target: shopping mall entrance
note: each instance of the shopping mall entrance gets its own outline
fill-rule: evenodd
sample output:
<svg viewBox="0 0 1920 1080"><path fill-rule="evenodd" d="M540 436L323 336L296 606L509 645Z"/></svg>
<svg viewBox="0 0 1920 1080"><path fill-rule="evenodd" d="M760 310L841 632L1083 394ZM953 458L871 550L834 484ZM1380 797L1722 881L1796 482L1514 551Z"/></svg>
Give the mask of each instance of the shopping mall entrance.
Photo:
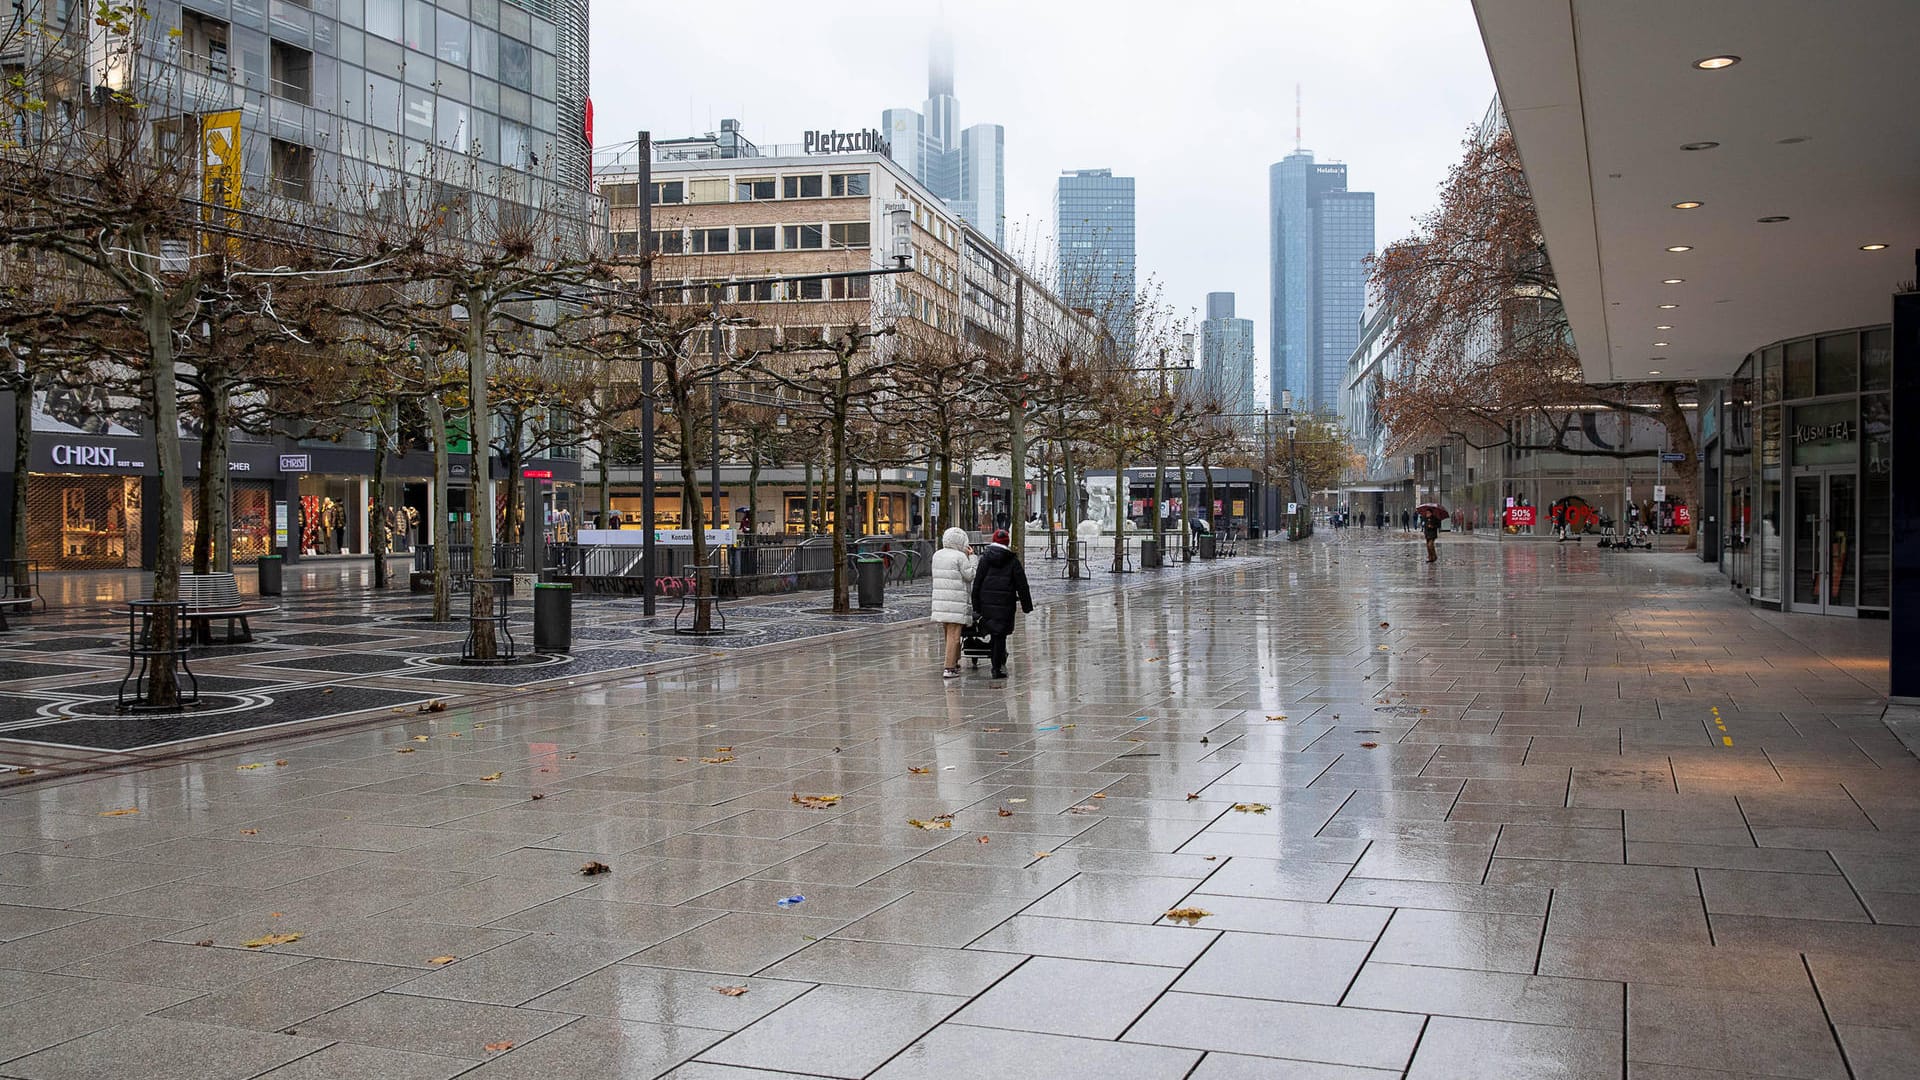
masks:
<svg viewBox="0 0 1920 1080"><path fill-rule="evenodd" d="M1793 541L1789 548L1792 588L1789 608L1796 611L1850 616L1856 614L1858 587L1859 488L1857 475L1852 469L1795 470L1792 492Z"/></svg>

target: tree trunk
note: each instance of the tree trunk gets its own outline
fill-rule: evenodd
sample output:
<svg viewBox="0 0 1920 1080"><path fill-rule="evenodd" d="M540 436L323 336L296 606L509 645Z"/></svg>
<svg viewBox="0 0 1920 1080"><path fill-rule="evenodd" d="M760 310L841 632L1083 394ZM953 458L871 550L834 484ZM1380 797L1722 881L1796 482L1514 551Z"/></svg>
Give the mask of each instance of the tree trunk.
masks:
<svg viewBox="0 0 1920 1080"><path fill-rule="evenodd" d="M385 415L376 420L373 469L370 487L370 547L373 557L373 589L384 590L390 587L388 559L389 546L386 486L386 474L388 462L388 435Z"/></svg>
<svg viewBox="0 0 1920 1080"><path fill-rule="evenodd" d="M1115 468L1115 535L1112 571L1118 573L1124 571L1125 526L1127 522L1126 510L1130 497L1130 486L1124 473L1124 464L1126 459L1125 448L1119 445L1115 450Z"/></svg>
<svg viewBox="0 0 1920 1080"><path fill-rule="evenodd" d="M938 544L939 536L949 525L957 520L953 496L952 448L950 433L943 432L940 438L938 457L940 471L939 484L939 519L933 537Z"/></svg>
<svg viewBox="0 0 1920 1080"><path fill-rule="evenodd" d="M14 439L11 500L12 514L11 558L22 563L29 559L28 501L31 461L33 380L31 374L32 369L24 359L19 379L14 385ZM17 596L20 591L21 578L15 581Z"/></svg>
<svg viewBox="0 0 1920 1080"><path fill-rule="evenodd" d="M214 569L212 508L216 483L216 454L213 426L216 420L211 393L204 389L198 396L199 409L203 430L200 443L199 472L195 487L198 510L191 547L193 574L208 574Z"/></svg>
<svg viewBox="0 0 1920 1080"><path fill-rule="evenodd" d="M490 467L492 430L488 380L490 366L486 333L492 309L481 289L469 288L466 294L470 469L469 505L473 579L470 585L470 631L475 659L487 660L498 659L498 643L492 619L495 600L493 586L488 584L495 575L492 480Z"/></svg>
<svg viewBox="0 0 1920 1080"><path fill-rule="evenodd" d="M857 459L849 462L850 473L848 495L852 508L848 515L851 520L849 538L855 541L870 533L868 515L861 499L860 468Z"/></svg>
<svg viewBox="0 0 1920 1080"><path fill-rule="evenodd" d="M691 537L690 569L696 581L695 597L708 593L709 573L705 568L707 547L704 505L694 448L698 433L698 419L693 408L691 387L679 375L674 364L670 361L667 365L667 381L673 404L673 414L679 430L678 455L682 481L683 519L689 526ZM697 600L692 630L696 635L711 631L711 603Z"/></svg>
<svg viewBox="0 0 1920 1080"><path fill-rule="evenodd" d="M1193 555L1191 520L1190 484L1183 452L1176 459L1176 465L1180 474L1180 497L1181 507L1179 531L1183 542L1183 556L1189 562Z"/></svg>
<svg viewBox="0 0 1920 1080"><path fill-rule="evenodd" d="M149 352L156 467L160 500L152 524L156 537L152 597L155 601L176 601L179 597L181 554L182 466L171 312L161 288L156 283L142 290L142 319ZM175 658L170 651L179 646L179 620L160 617L152 627L152 644L159 652L151 664L145 705L161 709L180 706ZM136 231L132 245L137 252L146 249L146 236ZM142 273L153 260L143 259Z"/></svg>
<svg viewBox="0 0 1920 1080"><path fill-rule="evenodd" d="M599 518L603 528L610 508L610 470L606 442L603 437L599 449L598 460L599 482L599 495L598 506Z"/></svg>
<svg viewBox="0 0 1920 1080"><path fill-rule="evenodd" d="M749 444L749 457L748 518L747 523L748 527L740 538L742 542L751 544L759 531L760 519L758 512L758 483L761 470L761 456L757 441Z"/></svg>
<svg viewBox="0 0 1920 1080"><path fill-rule="evenodd" d="M1010 456L1009 530L1012 550L1024 556L1026 504L1025 487L1027 445L1025 428L1026 403L1022 395L1016 394L1009 411Z"/></svg>
<svg viewBox="0 0 1920 1080"><path fill-rule="evenodd" d="M423 400L433 442L434 472L433 496L429 522L434 555L432 574L433 600L433 622L447 622L451 619L449 562L450 558L450 536L449 507L450 467L447 443L445 412L437 393L431 393Z"/></svg>
<svg viewBox="0 0 1920 1080"><path fill-rule="evenodd" d="M1051 464L1047 452L1046 444L1043 438L1041 445L1042 453L1040 490L1043 527L1047 530L1049 558L1058 557L1058 535L1053 528L1053 519L1055 504L1055 497Z"/></svg>
<svg viewBox="0 0 1920 1080"><path fill-rule="evenodd" d="M223 383L213 388L212 407L204 439L212 446L211 465L214 476L210 497L203 505L201 517L208 522L211 533L213 570L231 574L233 566L230 490L231 460L232 390L230 385Z"/></svg>
<svg viewBox="0 0 1920 1080"><path fill-rule="evenodd" d="M1203 498L1206 505L1206 519L1210 529L1215 529L1217 525L1214 512L1215 499L1210 456L1203 455L1200 462L1204 476Z"/></svg>
<svg viewBox="0 0 1920 1080"><path fill-rule="evenodd" d="M1068 547L1068 578L1076 580L1082 576L1083 569L1077 556L1078 526L1081 509L1076 478L1074 473L1071 441L1064 438L1061 442L1063 485L1068 501L1067 511L1064 516L1067 543Z"/></svg>
<svg viewBox="0 0 1920 1080"><path fill-rule="evenodd" d="M845 405L846 378L843 373L840 383L841 394L836 397L831 425L830 443L831 497L836 519L832 531L832 611L836 614L847 614L851 611L847 589L846 566L847 553L846 532L848 516L845 503L846 424Z"/></svg>
<svg viewBox="0 0 1920 1080"><path fill-rule="evenodd" d="M1661 383L1657 418L1665 426L1672 451L1684 455L1682 467L1675 470L1672 486L1679 490L1680 500L1669 499L1669 503L1684 502L1692 515L1692 526L1688 529L1686 551L1697 551L1699 531L1708 509L1697 505L1697 444L1679 400L1679 386L1673 383Z"/></svg>
<svg viewBox="0 0 1920 1080"><path fill-rule="evenodd" d="M812 458L809 456L803 459L803 516L801 534L803 538L813 536L814 496L814 471Z"/></svg>

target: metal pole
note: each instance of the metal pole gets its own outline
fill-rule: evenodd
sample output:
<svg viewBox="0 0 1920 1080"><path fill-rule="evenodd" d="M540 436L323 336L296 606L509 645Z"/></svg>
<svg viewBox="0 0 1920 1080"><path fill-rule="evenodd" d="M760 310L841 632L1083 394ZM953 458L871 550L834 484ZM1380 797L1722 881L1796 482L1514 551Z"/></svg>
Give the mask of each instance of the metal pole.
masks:
<svg viewBox="0 0 1920 1080"><path fill-rule="evenodd" d="M1163 506L1165 494L1164 437L1156 437L1155 448L1156 453L1154 497L1152 508L1157 565L1164 566L1165 539ZM1158 366L1159 378L1158 393L1162 410L1168 408L1167 395L1166 348L1159 349ZM1161 431L1170 418L1163 413L1161 417Z"/></svg>
<svg viewBox="0 0 1920 1080"><path fill-rule="evenodd" d="M710 396L710 471L712 494L712 527L717 530L722 527L721 516L720 460L719 447L719 406L720 392L719 363L722 353L720 341L720 305L721 287L716 285L712 288L713 304L713 324L710 336L710 356L714 364L714 371Z"/></svg>
<svg viewBox="0 0 1920 1080"><path fill-rule="evenodd" d="M657 599L655 582L656 560L655 503L654 361L643 345L641 369L642 391L641 414L642 488L642 577L643 616L653 616L656 612ZM643 255L640 275L643 303L652 304L651 280L652 276L653 238L651 227L651 132L641 131L638 136L638 180L639 226Z"/></svg>

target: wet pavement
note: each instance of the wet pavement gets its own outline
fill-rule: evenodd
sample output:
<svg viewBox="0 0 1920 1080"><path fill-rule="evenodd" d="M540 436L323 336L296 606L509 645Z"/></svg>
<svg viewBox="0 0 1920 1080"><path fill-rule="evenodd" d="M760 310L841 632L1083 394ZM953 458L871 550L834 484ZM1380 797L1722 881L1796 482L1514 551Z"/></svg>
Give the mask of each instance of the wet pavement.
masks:
<svg viewBox="0 0 1920 1080"><path fill-rule="evenodd" d="M1911 1078L1920 1041L1920 771L1884 723L1886 625L1751 611L1690 557L1448 537L1431 567L1414 541L1389 533L1257 546L1239 560L1052 593L1013 642L1012 680L940 680L934 629L919 621L731 657L715 666L546 689L365 728L0 793L0 1078L672 1077L676 1080L1023 1077L1176 1080Z"/></svg>

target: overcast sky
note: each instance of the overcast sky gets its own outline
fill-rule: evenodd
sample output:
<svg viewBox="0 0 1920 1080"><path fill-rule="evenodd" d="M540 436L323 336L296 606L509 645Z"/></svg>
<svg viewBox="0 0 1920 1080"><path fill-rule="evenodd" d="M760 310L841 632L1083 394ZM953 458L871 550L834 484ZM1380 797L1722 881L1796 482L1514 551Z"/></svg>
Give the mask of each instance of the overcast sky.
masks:
<svg viewBox="0 0 1920 1080"><path fill-rule="evenodd" d="M1051 266L1051 188L1061 170L1106 167L1137 178L1137 254L1142 280L1155 275L1182 313L1201 308L1208 291L1235 291L1239 316L1255 322L1259 394L1265 396L1269 356L1267 167L1294 147L1294 84L1304 96L1303 146L1321 159L1348 163L1350 188L1377 192L1377 244L1406 235L1492 97L1493 85L1468 0L852 0L682 2L598 0L592 4L592 88L597 142L612 145L648 128L659 139L705 133L732 116L757 144L797 142L806 128L876 128L886 106L920 107L927 90L927 42L941 10L955 40L955 89L962 125L999 122L1006 130L1007 247Z"/></svg>

